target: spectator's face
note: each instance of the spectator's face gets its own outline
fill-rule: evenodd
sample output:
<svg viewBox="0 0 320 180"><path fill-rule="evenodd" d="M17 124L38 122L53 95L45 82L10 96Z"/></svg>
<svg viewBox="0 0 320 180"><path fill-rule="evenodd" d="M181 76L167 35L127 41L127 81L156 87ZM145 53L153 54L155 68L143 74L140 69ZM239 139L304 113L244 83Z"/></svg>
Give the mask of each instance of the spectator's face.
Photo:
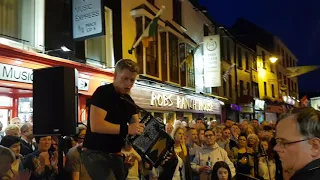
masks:
<svg viewBox="0 0 320 180"><path fill-rule="evenodd" d="M222 167L218 169L217 174L219 180L228 180L228 175L229 177L228 170L225 168Z"/></svg>
<svg viewBox="0 0 320 180"><path fill-rule="evenodd" d="M169 134L171 134L173 130L173 125L171 123L167 123L166 126L166 132Z"/></svg>
<svg viewBox="0 0 320 180"><path fill-rule="evenodd" d="M231 137L231 131L228 129L227 129L223 131L224 139L230 139Z"/></svg>
<svg viewBox="0 0 320 180"><path fill-rule="evenodd" d="M184 134L184 130L182 129L178 129L175 134L175 138L174 136L175 139L174 139L177 143L181 143L184 142L184 138L185 138Z"/></svg>
<svg viewBox="0 0 320 180"><path fill-rule="evenodd" d="M231 128L232 124L233 126L233 121L229 120L226 120L226 124L225 122L226 127Z"/></svg>
<svg viewBox="0 0 320 180"><path fill-rule="evenodd" d="M215 145L215 137L213 132L211 131L207 131L204 133L205 139L205 143L209 146L213 145L214 143Z"/></svg>
<svg viewBox="0 0 320 180"><path fill-rule="evenodd" d="M10 150L16 155L14 156L18 156L20 153L21 145L20 147L20 142L18 143L16 143L10 146Z"/></svg>
<svg viewBox="0 0 320 180"><path fill-rule="evenodd" d="M233 133L233 134L238 135L239 135L241 131L240 128L236 125L232 125L231 130Z"/></svg>
<svg viewBox="0 0 320 180"><path fill-rule="evenodd" d="M217 126L217 122L212 122L211 125L212 128L215 128Z"/></svg>
<svg viewBox="0 0 320 180"><path fill-rule="evenodd" d="M217 139L221 139L222 138L222 134L221 130L217 130L215 133L216 140Z"/></svg>
<svg viewBox="0 0 320 180"><path fill-rule="evenodd" d="M189 130L188 134L188 138L189 142L195 143L198 142L198 136L197 131L193 129L194 130Z"/></svg>
<svg viewBox="0 0 320 180"><path fill-rule="evenodd" d="M252 128L248 128L246 134L247 132L247 135L251 134L255 134L254 130Z"/></svg>
<svg viewBox="0 0 320 180"><path fill-rule="evenodd" d="M255 145L257 143L257 139L255 137L251 136L248 138L248 144L253 145Z"/></svg>
<svg viewBox="0 0 320 180"><path fill-rule="evenodd" d="M239 144L239 147L243 147L247 146L247 142L246 137L242 136L240 136L238 140Z"/></svg>
<svg viewBox="0 0 320 180"><path fill-rule="evenodd" d="M51 141L52 143L51 136L46 136L48 137L44 137L40 138L38 146L38 149L41 151L48 151L51 146Z"/></svg>
<svg viewBox="0 0 320 180"><path fill-rule="evenodd" d="M85 129L83 130L79 133L77 141L78 141L78 145L79 144L83 143L86 133L86 130Z"/></svg>
<svg viewBox="0 0 320 180"><path fill-rule="evenodd" d="M259 123L258 120L252 120L251 125L255 128L259 127Z"/></svg>
<svg viewBox="0 0 320 180"><path fill-rule="evenodd" d="M296 121L296 117L293 115L281 120L276 127L277 145L273 148L278 154L282 163L283 169L287 170L292 168L294 171L299 170L312 161L315 157L319 157L319 148L317 145L318 140L315 138L308 140L304 137L300 135L298 125ZM296 142L300 140L302 142Z"/></svg>
<svg viewBox="0 0 320 180"><path fill-rule="evenodd" d="M204 130L200 130L199 133L198 137L199 135L199 141L203 142L205 140L204 135Z"/></svg>
<svg viewBox="0 0 320 180"><path fill-rule="evenodd" d="M26 138L31 139L35 138L34 137L33 132L33 126L32 125L28 125L28 127L27 131L23 132L23 134Z"/></svg>

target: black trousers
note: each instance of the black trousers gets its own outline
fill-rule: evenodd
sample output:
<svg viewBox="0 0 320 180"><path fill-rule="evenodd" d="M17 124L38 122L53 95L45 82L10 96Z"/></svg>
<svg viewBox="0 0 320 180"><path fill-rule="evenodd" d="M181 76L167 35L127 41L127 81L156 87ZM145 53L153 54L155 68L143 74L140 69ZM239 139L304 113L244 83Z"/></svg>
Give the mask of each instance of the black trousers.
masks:
<svg viewBox="0 0 320 180"><path fill-rule="evenodd" d="M81 158L84 165L88 173L92 180L125 180L128 172L127 171L124 164L124 156L121 156L108 153L100 151L90 150L83 150L81 154Z"/></svg>

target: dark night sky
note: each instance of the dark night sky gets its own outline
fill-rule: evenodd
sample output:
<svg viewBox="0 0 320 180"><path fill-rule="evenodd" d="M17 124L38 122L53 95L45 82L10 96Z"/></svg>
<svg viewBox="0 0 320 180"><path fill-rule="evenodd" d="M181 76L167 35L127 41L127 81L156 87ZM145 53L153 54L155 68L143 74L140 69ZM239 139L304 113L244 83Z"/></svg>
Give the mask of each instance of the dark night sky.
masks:
<svg viewBox="0 0 320 180"><path fill-rule="evenodd" d="M294 0L292 1L286 0L219 0L199 0L201 5L207 7L212 18L228 27L232 25L238 18L242 17L250 21L263 28L274 35L279 37L296 56L298 59L298 65L320 65L319 53L320 51L320 0L310 0L302 1ZM299 86L300 92L311 92L320 91L320 70L306 74L299 77Z"/></svg>

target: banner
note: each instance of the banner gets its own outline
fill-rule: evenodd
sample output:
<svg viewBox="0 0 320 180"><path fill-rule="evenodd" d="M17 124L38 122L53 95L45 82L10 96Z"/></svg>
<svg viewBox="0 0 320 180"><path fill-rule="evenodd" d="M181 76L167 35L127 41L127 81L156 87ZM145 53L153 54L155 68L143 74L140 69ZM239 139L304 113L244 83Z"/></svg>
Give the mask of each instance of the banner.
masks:
<svg viewBox="0 0 320 180"><path fill-rule="evenodd" d="M210 36L206 36L203 40L204 44L203 49L204 47L204 86L207 87L217 87L221 86L221 69L220 62L221 64L220 57L220 36L218 35L214 35Z"/></svg>

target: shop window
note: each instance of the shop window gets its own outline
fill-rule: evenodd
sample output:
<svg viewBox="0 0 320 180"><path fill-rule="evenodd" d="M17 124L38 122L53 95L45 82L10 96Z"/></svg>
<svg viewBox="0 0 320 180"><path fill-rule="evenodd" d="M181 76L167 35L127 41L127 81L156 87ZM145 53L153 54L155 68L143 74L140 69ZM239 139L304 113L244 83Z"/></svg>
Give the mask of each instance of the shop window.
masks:
<svg viewBox="0 0 320 180"><path fill-rule="evenodd" d="M223 96L227 97L227 84L224 80L222 81L223 85ZM223 74L225 73L224 71Z"/></svg>
<svg viewBox="0 0 320 180"><path fill-rule="evenodd" d="M241 98L244 94L244 81L242 80L240 80L240 96Z"/></svg>
<svg viewBox="0 0 320 180"><path fill-rule="evenodd" d="M187 73L186 75L187 69L187 62L186 62L182 64L180 68L180 80L181 86L185 87L187 82ZM180 58L179 64L183 62L186 58L188 55L188 53L186 53L186 44L184 43L180 43L179 46L179 60Z"/></svg>
<svg viewBox="0 0 320 180"><path fill-rule="evenodd" d="M182 25L182 7L181 0L174 0L172 1L173 3L173 20L180 25Z"/></svg>
<svg viewBox="0 0 320 180"><path fill-rule="evenodd" d="M34 98L30 97L28 98L19 98L18 103L18 116L22 121L23 122L28 122L30 117L32 117L33 109L32 103L33 105L32 99Z"/></svg>
<svg viewBox="0 0 320 180"><path fill-rule="evenodd" d="M262 56L261 54L262 58L263 68L266 69L266 60L265 53L266 52L262 51Z"/></svg>
<svg viewBox="0 0 320 180"><path fill-rule="evenodd" d="M253 69L256 70L257 70L257 62L255 56L253 54Z"/></svg>
<svg viewBox="0 0 320 180"><path fill-rule="evenodd" d="M287 85L287 79L285 75L283 75L284 83L284 85Z"/></svg>
<svg viewBox="0 0 320 180"><path fill-rule="evenodd" d="M153 38L153 41L150 41L148 47L145 48L146 54L146 74L156 77L159 77L158 56L158 37L157 32L156 34ZM147 27L151 21L152 20L146 17L145 18L145 24L144 22L145 28L147 28Z"/></svg>
<svg viewBox="0 0 320 180"><path fill-rule="evenodd" d="M259 98L260 97L259 94L259 87L258 83L253 82L252 84L253 88L252 86L253 92L253 98Z"/></svg>
<svg viewBox="0 0 320 180"><path fill-rule="evenodd" d="M162 79L163 81L167 81L168 79L167 74L168 70L167 53L167 34L166 32L162 32L160 35L161 47L161 63Z"/></svg>
<svg viewBox="0 0 320 180"><path fill-rule="evenodd" d="M240 48L239 47L237 53L238 51L238 58L237 56L238 62L238 68L242 68L242 49Z"/></svg>
<svg viewBox="0 0 320 180"><path fill-rule="evenodd" d="M286 67L289 67L290 66L289 61L289 57L287 53L286 54Z"/></svg>
<svg viewBox="0 0 320 180"><path fill-rule="evenodd" d="M163 120L164 116L163 118L163 113L158 112L154 112L154 117L157 117Z"/></svg>
<svg viewBox="0 0 320 180"><path fill-rule="evenodd" d="M41 22L41 20L44 20L44 8L42 3L35 3L35 0L0 0L0 35L4 35L4 37L32 47L36 47L40 45L43 46L44 42L41 42L44 30L44 26ZM34 16L37 14L38 16Z"/></svg>
<svg viewBox="0 0 320 180"><path fill-rule="evenodd" d="M191 64L187 66L187 83L188 87L190 87L194 88L195 86L195 75L194 64L194 60L193 58ZM190 52L195 50L194 49L191 45L187 44L186 49L187 47L186 51L187 49L187 53L192 53Z"/></svg>
<svg viewBox="0 0 320 180"><path fill-rule="evenodd" d="M268 83L264 82L264 95L267 96L267 84Z"/></svg>
<svg viewBox="0 0 320 180"><path fill-rule="evenodd" d="M271 87L272 93L272 97L275 98L275 93L274 84L272 84Z"/></svg>
<svg viewBox="0 0 320 180"><path fill-rule="evenodd" d="M204 24L203 26L203 30L204 36L209 36L209 27L208 26Z"/></svg>
<svg viewBox="0 0 320 180"><path fill-rule="evenodd" d="M232 88L233 90L232 85L232 76L230 75L229 74L228 81L229 95L230 98L232 98Z"/></svg>
<svg viewBox="0 0 320 180"><path fill-rule="evenodd" d="M113 47L112 24L113 26L112 19L112 10L105 7L105 35L85 40L86 58L86 62L102 68L109 67L114 67L114 62L115 64L114 57Z"/></svg>
<svg viewBox="0 0 320 180"><path fill-rule="evenodd" d="M170 33L169 36L169 67L170 71L169 72L170 76L170 81L175 83L179 84L179 62L178 41L178 37Z"/></svg>
<svg viewBox="0 0 320 180"><path fill-rule="evenodd" d="M12 107L12 102L13 104L12 100L13 101L11 97L4 96L0 96L0 106L5 107Z"/></svg>

